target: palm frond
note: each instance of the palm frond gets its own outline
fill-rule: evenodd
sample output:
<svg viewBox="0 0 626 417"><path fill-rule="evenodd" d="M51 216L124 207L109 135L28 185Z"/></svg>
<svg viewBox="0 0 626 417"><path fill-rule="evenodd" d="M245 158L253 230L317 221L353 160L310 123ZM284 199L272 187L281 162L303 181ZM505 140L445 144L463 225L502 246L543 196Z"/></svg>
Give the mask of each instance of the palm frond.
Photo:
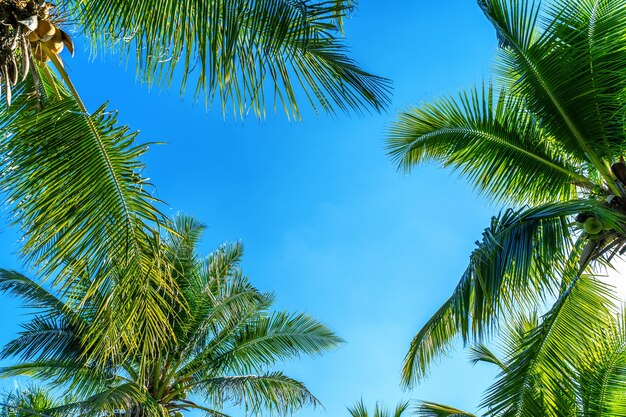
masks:
<svg viewBox="0 0 626 417"><path fill-rule="evenodd" d="M359 111L370 108L380 111L389 104L389 81L363 71L348 55L340 33L342 19L352 10L352 1L238 0L234 1L213 0L165 2L159 1L112 1L72 0L70 8L79 27L92 41L95 49L107 48L120 52L126 58L132 57L137 61L139 77L146 83L167 86L173 82L176 73L182 70L181 91L191 84L198 96L202 94L207 102L218 96L225 110L230 103L236 114L243 115L250 111L262 116L268 106L266 95L274 95L274 105L283 104L287 115L300 116L297 96L302 96L314 106L329 111L353 109Z"/></svg>
<svg viewBox="0 0 626 417"><path fill-rule="evenodd" d="M501 361L493 351L483 344L478 344L470 347L470 361L473 365L481 362L493 364L497 366L502 370L506 370L506 365Z"/></svg>
<svg viewBox="0 0 626 417"><path fill-rule="evenodd" d="M42 360L46 360L59 357L65 357L69 360L75 353L81 351L74 346L81 343L76 333L70 324L61 319L36 317L22 326L22 330L18 337L12 340L3 347L1 354L2 359L12 356L17 356L24 361L29 361L35 358Z"/></svg>
<svg viewBox="0 0 626 417"><path fill-rule="evenodd" d="M440 404L429 402L422 402L418 407L415 414L421 417L476 417L475 415L467 412L462 411L452 407Z"/></svg>
<svg viewBox="0 0 626 417"><path fill-rule="evenodd" d="M215 366L227 366L227 370L240 373L254 371L273 364L280 360L296 358L302 355L319 355L338 346L344 341L322 323L305 314L289 314L285 312L277 312L268 317L261 316L247 323L241 327L233 339L228 341L232 347L213 357L212 361Z"/></svg>
<svg viewBox="0 0 626 417"><path fill-rule="evenodd" d="M0 269L0 292L6 293L22 300L24 307L38 311L38 315L42 315L46 316L51 315L59 316L68 313L64 302L38 283L18 272L4 269Z"/></svg>
<svg viewBox="0 0 626 417"><path fill-rule="evenodd" d="M169 415L165 409L151 399L140 387L133 383L129 382L108 388L99 393L81 401L76 402L59 406L50 411L63 414L76 412L80 415L90 416L91 415L115 415L122 410L132 410L140 407L152 416L159 417L168 417Z"/></svg>
<svg viewBox="0 0 626 417"><path fill-rule="evenodd" d="M224 403L239 404L245 404L251 412L255 413L262 409L266 409L272 412L289 413L306 406L318 406L319 402L302 383L286 376L280 372L274 372L262 375L252 375L215 378L199 381L195 385L195 389L205 394L209 400L219 405Z"/></svg>
<svg viewBox="0 0 626 417"><path fill-rule="evenodd" d="M490 85L481 89L474 88L460 95L458 99L448 98L402 112L392 126L389 134L388 145L389 154L403 169L408 170L414 166L429 161L437 161L456 170L481 192L499 201L514 203L553 202L576 197L576 183L589 187L589 182L570 160L544 131L538 120L527 110L525 99L502 91L494 95L494 87Z"/></svg>
<svg viewBox="0 0 626 417"><path fill-rule="evenodd" d="M576 369L579 383L580 401L586 415L597 417L607 417L611 416L620 417L626 416L626 398L624 394L626 390L626 323L624 319L624 312L623 308L620 314L616 316L611 326L604 328L598 333L594 344L587 350L586 361L577 365Z"/></svg>
<svg viewBox="0 0 626 417"><path fill-rule="evenodd" d="M624 67L623 60L625 52L626 14L619 0L607 0L574 2L556 1L551 7L540 30L538 23L539 6L527 1L486 0L488 17L492 20L506 42L500 54L499 69L514 93L524 97L529 110L534 114L541 115L542 127L560 143L564 149L578 159L586 161L598 171L606 181L610 181L609 163L614 155L613 150L624 147L621 142L623 111L620 92L626 85L626 77L622 74Z"/></svg>
<svg viewBox="0 0 626 417"><path fill-rule="evenodd" d="M103 330L101 341L118 342L119 335L136 333L133 324L140 322L138 314L143 314L151 321L152 330L146 336L158 339L167 333L167 321L162 319L168 310L154 291L147 293L146 289L159 288L164 293L172 286L169 277L152 268L150 240L154 234L151 228L160 222L161 216L154 204L158 201L150 195L150 186L141 175L143 167L139 159L147 149L147 145L137 145L135 133L117 123L116 116L103 106L91 114L86 114L77 99L58 84L49 71L47 77L42 77L40 86L41 106L29 96L31 89L24 85L17 91L17 97L12 106L0 115L0 152L2 156L3 186L7 202L13 211L13 220L23 231L23 253L28 264L36 268L42 281L54 276L54 283L68 289L76 283L78 269L86 269L99 280L92 282L82 302L86 302L103 285L120 284L115 288L126 293L106 300L97 307L103 314L109 307L136 313L135 320L122 322L113 315L92 323L90 328L95 332ZM128 295L139 292L146 296L147 303L135 303ZM104 342L100 351L104 363L112 349Z"/></svg>
<svg viewBox="0 0 626 417"><path fill-rule="evenodd" d="M510 363L506 372L501 374L497 381L489 390L483 401L483 406L488 407L487 416L497 416L505 412L512 412L521 417L537 416L537 409L544 409L550 415L558 415L558 405L563 403L563 398L567 398L569 393L575 392L574 384L576 380L575 367L587 359L585 354L593 344L594 336L610 325L612 318L612 311L606 300L611 300L611 292L604 283L588 275L571 276L571 282L565 289L537 328L531 331L520 351ZM572 266L569 275L577 268ZM580 337L581 333L592 337Z"/></svg>
<svg viewBox="0 0 626 417"><path fill-rule="evenodd" d="M347 409L349 413L352 417L369 417L369 414L366 406L362 398L352 406L348 406Z"/></svg>
<svg viewBox="0 0 626 417"><path fill-rule="evenodd" d="M448 349L452 342L460 335L465 342L480 339L489 335L497 325L501 316L515 310L525 309L532 310L543 297L558 292L561 275L568 264L573 245L569 223L569 217L582 212L590 212L607 223L621 230L620 215L592 200L575 200L567 202L551 204L516 211L509 209L499 216L493 218L491 226L484 231L482 241L477 243L477 248L472 252L469 265L452 295L423 327L413 340L404 362L403 381L407 386L425 377L430 364Z"/></svg>

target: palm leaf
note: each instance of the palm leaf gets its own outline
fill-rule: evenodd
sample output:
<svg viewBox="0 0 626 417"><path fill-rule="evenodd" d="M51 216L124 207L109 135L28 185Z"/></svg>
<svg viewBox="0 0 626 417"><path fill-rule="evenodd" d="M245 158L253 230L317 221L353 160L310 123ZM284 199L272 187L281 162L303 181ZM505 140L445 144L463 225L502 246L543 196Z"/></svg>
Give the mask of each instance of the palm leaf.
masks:
<svg viewBox="0 0 626 417"><path fill-rule="evenodd" d="M448 349L454 340L460 335L465 342L486 337L493 331L502 315L522 309L532 310L539 301L558 290L561 275L568 264L572 247L569 217L581 212L590 211L605 222L621 230L619 215L593 200L580 200L546 205L518 211L508 210L498 217L493 217L491 226L483 232L483 238L471 255L469 265L452 295L423 327L413 340L404 362L403 381L407 386L425 377L430 364Z"/></svg>
<svg viewBox="0 0 626 417"><path fill-rule="evenodd" d="M101 287L116 284L119 296L110 297L97 306L103 319L92 322L87 340L101 340L99 352L93 351L93 355L101 355L104 363L110 353L120 349L106 344L119 342L119 335L139 333L149 338L161 339L167 332L167 321L163 318L169 309L155 289L167 292L171 282L168 276L153 268L154 263L150 254L154 252L152 227L160 221L161 215L154 205L156 201L149 192L150 186L140 174L143 167L139 159L148 146L135 144L136 135L117 123L116 116L103 106L92 114L86 114L77 99L60 86L48 71L49 77L42 77L40 106L30 95L31 88L24 85L19 89L13 105L0 115L3 186L7 202L13 208L13 221L22 228L24 237L23 253L28 264L36 268L42 281L54 277L53 282L68 290L80 279L77 274L97 271L98 280L91 283L82 302L87 303ZM121 322L118 315L105 316L110 307L136 315L133 320ZM152 321L150 329L133 329L134 323L139 323L139 314ZM136 303L127 296L138 292L147 298L145 303ZM101 337L92 337L99 332Z"/></svg>
<svg viewBox="0 0 626 417"><path fill-rule="evenodd" d="M422 417L475 417L475 415L467 412L462 411L452 407L440 404L429 402L422 402L418 408L417 407L416 415Z"/></svg>
<svg viewBox="0 0 626 417"><path fill-rule="evenodd" d="M539 7L527 1L488 0L487 14L506 41L506 46L501 52L499 68L511 85L512 92L525 98L530 111L541 116L542 127L578 159L587 161L609 182L610 176L607 164L611 162L615 146L621 149L622 119L623 109L620 92L626 85L626 78L623 74L625 48L626 14L620 0L610 0L571 2L557 1L550 7L541 32L537 23Z"/></svg>
<svg viewBox="0 0 626 417"><path fill-rule="evenodd" d="M577 371L579 378L580 401L587 417L607 417L611 416L620 417L626 416L626 373L626 324L624 320L624 309L621 314L617 315L612 325L604 329L599 333L594 345L587 352L586 361L577 365Z"/></svg>
<svg viewBox="0 0 626 417"><path fill-rule="evenodd" d="M283 105L287 113L299 118L298 95L306 97L312 105L327 111L370 108L381 110L389 103L389 81L361 70L347 54L347 49L339 37L342 20L352 8L352 1L237 0L233 1L214 0L165 2L159 1L112 1L72 0L70 9L80 28L92 41L95 49L110 48L136 60L140 77L145 83L166 86L172 83L177 70L182 71L181 92L189 84L208 101L219 95L224 109L231 103L236 114L244 115L250 110L261 116L267 107L266 90L271 90L275 101Z"/></svg>
<svg viewBox="0 0 626 417"><path fill-rule="evenodd" d="M286 376L280 372L274 372L263 375L251 375L215 378L199 381L194 384L196 389L204 394L213 402L219 405L228 402L234 404L244 403L253 414L264 408L271 412L290 413L300 408L310 405L314 406L319 405L319 401L314 397L302 383Z"/></svg>
<svg viewBox="0 0 626 417"><path fill-rule="evenodd" d="M588 186L589 182L545 133L538 120L527 110L525 99L501 91L495 96L492 85L461 94L458 99L448 98L402 112L394 123L389 134L388 145L390 155L405 171L423 162L438 161L457 170L481 192L497 200L515 203L552 202L576 197L576 184Z"/></svg>
<svg viewBox="0 0 626 417"><path fill-rule="evenodd" d="M604 328L610 326L611 310L606 301L611 299L610 290L600 281L588 275L582 275L574 277L539 325L527 336L524 346L490 389L485 397L483 404L488 407L487 416L497 416L508 411L519 417L536 416L536 409L544 409L551 415L557 415L559 406L567 392L574 392L575 366L585 361L585 352L592 346L594 337ZM592 337L580 337L581 333Z"/></svg>

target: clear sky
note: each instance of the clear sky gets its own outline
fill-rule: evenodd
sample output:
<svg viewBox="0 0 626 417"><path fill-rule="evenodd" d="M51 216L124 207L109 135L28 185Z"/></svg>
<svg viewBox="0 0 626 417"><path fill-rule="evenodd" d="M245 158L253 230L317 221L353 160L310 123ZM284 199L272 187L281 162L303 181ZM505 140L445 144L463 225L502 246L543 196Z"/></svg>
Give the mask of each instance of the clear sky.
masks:
<svg viewBox="0 0 626 417"><path fill-rule="evenodd" d="M207 253L223 241L242 240L246 248L244 267L256 286L276 293L278 308L310 313L333 328L348 343L323 357L284 365L291 375L304 381L325 405L325 410L304 410L302 416L346 416L345 407L361 397L371 406L377 399L392 405L402 399L427 399L475 410L482 390L490 384L493 374L487 367L467 365L467 353L460 351L441 362L427 382L407 393L400 388L400 368L411 338L450 293L464 269L473 244L497 209L478 197L469 187L449 172L435 166L418 168L407 177L397 172L384 153L385 131L397 110L456 91L488 77L496 46L494 30L481 14L474 0L427 1L423 0L364 0L346 27L353 55L367 70L394 80L394 99L388 113L377 115L326 116L305 112L303 123L289 122L281 111L260 122L252 116L242 121L223 116L218 102L209 111L172 91L151 91L135 82L134 68L121 66L115 57L96 57L90 61L88 51L79 47L75 58L66 57L73 79L90 110L109 99L111 109L119 109L121 121L142 132L139 141L165 141L168 145L152 147L147 157L148 175L157 186L158 196L176 210L192 214L208 226L202 250ZM1 343L13 337L23 317L11 299L4 295L1 306ZM5 229L0 240L0 266L15 268L16 233Z"/></svg>

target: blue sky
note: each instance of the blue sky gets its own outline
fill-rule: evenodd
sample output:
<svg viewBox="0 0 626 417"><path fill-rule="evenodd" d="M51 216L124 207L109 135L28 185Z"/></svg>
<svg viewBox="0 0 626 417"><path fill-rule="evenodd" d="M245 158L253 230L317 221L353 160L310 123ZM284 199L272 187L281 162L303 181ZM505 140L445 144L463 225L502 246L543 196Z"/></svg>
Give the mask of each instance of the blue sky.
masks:
<svg viewBox="0 0 626 417"><path fill-rule="evenodd" d="M392 405L402 399L427 399L475 410L482 390L490 384L493 373L488 369L466 365L467 353L459 351L433 370L430 380L409 392L399 386L401 363L413 335L451 292L464 268L473 244L497 209L478 197L464 182L437 166L421 167L407 176L397 172L384 153L384 136L394 114L404 107L458 91L488 76L496 46L494 30L481 14L474 0L427 1L423 0L364 1L346 27L353 55L367 70L394 80L394 97L388 113L377 115L326 116L304 111L304 122L289 122L282 112L268 113L267 120L224 118L218 102L206 113L203 105L195 105L190 97L179 98L176 87L170 91L149 90L135 81L134 68L122 66L116 57L89 57L89 51L79 48L74 59L66 56L73 80L89 108L94 109L108 99L111 108L120 110L120 120L141 132L140 141L163 141L169 144L152 147L145 161L159 197L170 204L172 212L181 211L194 215L208 226L203 245L205 254L224 241L242 240L246 248L244 267L256 286L276 293L278 308L310 313L333 328L348 343L323 357L288 363L284 368L293 376L304 381L325 405L325 410L305 410L299 415L346 416L345 407L361 397L371 406L377 399ZM23 317L10 298L2 296L0 343L11 339ZM15 268L16 233L5 228L0 241L0 267Z"/></svg>

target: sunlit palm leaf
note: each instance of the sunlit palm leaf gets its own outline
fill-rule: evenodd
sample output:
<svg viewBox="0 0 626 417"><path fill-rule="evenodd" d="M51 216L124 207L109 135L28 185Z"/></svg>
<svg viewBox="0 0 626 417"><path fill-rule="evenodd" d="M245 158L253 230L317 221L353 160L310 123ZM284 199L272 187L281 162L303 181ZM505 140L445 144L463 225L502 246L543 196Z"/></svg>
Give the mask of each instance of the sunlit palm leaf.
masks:
<svg viewBox="0 0 626 417"><path fill-rule="evenodd" d="M520 351L488 392L483 403L488 409L486 416L497 416L506 411L521 417L535 417L537 408L544 407L548 415L559 415L558 405L562 403L564 393L575 392L575 366L585 362L586 351L593 346L594 337L610 326L612 315L611 307L606 302L611 299L611 293L605 284L591 276L582 275L573 278L537 328L530 333ZM581 334L590 336L581 338Z"/></svg>
<svg viewBox="0 0 626 417"><path fill-rule="evenodd" d="M626 326L624 319L625 310L621 311L611 326L604 329L599 334L595 344L589 350L584 362L577 365L576 370L579 376L580 401L585 411L585 416L594 417L607 417L611 416L620 417L626 416Z"/></svg>
<svg viewBox="0 0 626 417"><path fill-rule="evenodd" d="M49 72L41 70L48 77L41 76L41 108L30 93L34 87L22 85L12 106L0 115L3 189L14 215L14 221L22 228L24 236L23 252L29 264L34 266L43 280L54 277L54 282L68 290L78 279L77 270L86 268L98 278L85 294L84 304L99 287L116 283L119 296L113 295L96 307L102 312L101 319L90 324L94 334L101 331L98 339L118 344L120 335L138 332L149 338L162 338L167 321L162 319L169 309L154 290L166 291L170 283L167 276L156 274L150 254L154 249L150 246L151 230L160 220L160 214L154 205L156 200L149 194L150 186L141 175L143 166L139 159L148 146L135 144L136 135L117 123L116 116L103 106L91 115L83 112L77 99L64 89ZM110 308L134 314L136 319L122 322L113 315L105 317ZM133 329L142 315L152 320L151 329ZM103 363L114 350L105 344L94 354L103 356ZM144 296L144 303L136 303L128 297L139 292Z"/></svg>
<svg viewBox="0 0 626 417"><path fill-rule="evenodd" d="M515 203L552 202L576 197L576 182L586 185L590 182L580 173L567 156L560 154L551 137L546 135L538 120L529 113L524 100L504 92L494 95L493 86L473 89L456 99L449 98L402 112L391 128L388 141L389 154L403 169L408 170L421 163L432 161L440 162L457 170L482 192L497 200Z"/></svg>
<svg viewBox="0 0 626 417"><path fill-rule="evenodd" d="M91 38L95 48L108 47L136 60L141 79L149 84L170 85L176 77L183 91L190 82L195 87L196 95L203 94L208 102L218 95L225 109L231 103L235 112L242 115L251 110L262 116L269 105L265 96L274 96L273 101L283 105L288 114L299 117L298 96L307 97L311 104L327 111L371 108L381 111L389 102L389 82L361 70L347 54L347 49L340 38L341 21L352 8L352 1L235 0L165 1L72 0L70 9L81 30ZM175 77L175 70L184 75Z"/></svg>
<svg viewBox="0 0 626 417"><path fill-rule="evenodd" d="M243 274L240 265L243 248L241 244L224 245L204 260L196 252L202 226L191 218L181 216L169 223L169 239L160 241L161 252L153 253L156 270L169 269L177 284L181 303L172 314L162 317L172 331L161 338L148 338L156 329L141 330L159 322L115 302L110 312L81 303L97 276L86 279L55 297L22 275L7 271L0 273L0 287L24 299L31 308L42 301L41 313L25 324L20 335L8 344L4 352L5 356L16 357L25 362L0 369L0 377L27 376L48 381L58 388L65 388L84 401L77 403L91 412L108 411L107 407L115 406L131 414L136 410L152 415L183 410L195 409L210 412L212 405L222 406L224 402L242 403L249 409L265 408L283 413L290 413L306 405L316 405L317 401L303 384L278 372L268 373L268 369L278 362L304 355L315 356L338 345L342 340L320 322L304 314L270 313L273 296L257 291ZM108 320L139 320L133 326L137 333L122 334L120 342L113 344L115 361L102 364L92 359L92 353L112 344L97 338L89 339L84 335L91 335L90 327L74 323L94 323L104 318ZM97 307L105 300L123 298L117 292L122 282L117 278L114 285L100 285L90 298ZM187 399L187 392L205 395L208 407ZM132 349L137 345L150 347L150 351ZM145 296L132 294L128 297L145 301ZM131 337L140 338L140 343L132 343Z"/></svg>
<svg viewBox="0 0 626 417"><path fill-rule="evenodd" d="M501 54L500 69L511 84L513 92L522 95L533 114L540 115L542 126L573 155L592 164L605 178L609 178L607 164L613 162L616 150L623 151L623 108L621 92L626 86L625 65L626 49L626 11L621 0L586 0L578 2L552 1L543 25L538 24L539 4L521 0L487 0L489 16L506 42Z"/></svg>

